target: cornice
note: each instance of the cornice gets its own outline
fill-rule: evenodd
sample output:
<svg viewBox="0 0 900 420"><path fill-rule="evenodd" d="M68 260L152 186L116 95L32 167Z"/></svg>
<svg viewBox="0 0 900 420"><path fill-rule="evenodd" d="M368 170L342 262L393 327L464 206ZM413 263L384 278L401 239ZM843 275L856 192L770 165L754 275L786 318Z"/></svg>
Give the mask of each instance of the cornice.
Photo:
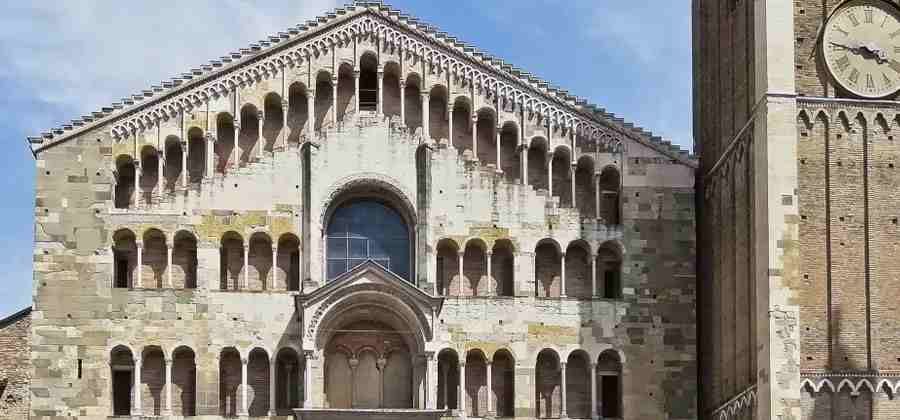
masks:
<svg viewBox="0 0 900 420"><path fill-rule="evenodd" d="M117 102L98 111L35 137L29 137L28 141L34 154L87 131L107 126L114 137L123 138L154 126L159 122L189 111L238 87L248 85L290 67L306 62L308 57L328 52L334 47L350 41L354 36L371 34L409 54L425 61L440 72L446 71L490 96L496 95L548 120L553 124L566 130L574 130L586 138L619 148L625 138L648 147L680 163L697 168L696 158L667 141L563 90L553 87L547 82L458 40L432 26L378 1L356 1L317 18L274 35L198 68Z"/></svg>

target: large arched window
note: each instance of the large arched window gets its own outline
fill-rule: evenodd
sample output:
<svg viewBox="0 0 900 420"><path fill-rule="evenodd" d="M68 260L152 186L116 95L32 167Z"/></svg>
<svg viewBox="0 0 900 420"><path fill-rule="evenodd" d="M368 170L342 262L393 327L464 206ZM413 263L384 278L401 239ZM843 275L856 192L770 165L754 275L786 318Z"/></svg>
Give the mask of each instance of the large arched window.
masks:
<svg viewBox="0 0 900 420"><path fill-rule="evenodd" d="M410 280L410 235L406 224L400 214L392 208L375 200L358 200L343 204L334 211L327 228L327 270L328 280L333 279L368 260L373 260L400 277Z"/></svg>

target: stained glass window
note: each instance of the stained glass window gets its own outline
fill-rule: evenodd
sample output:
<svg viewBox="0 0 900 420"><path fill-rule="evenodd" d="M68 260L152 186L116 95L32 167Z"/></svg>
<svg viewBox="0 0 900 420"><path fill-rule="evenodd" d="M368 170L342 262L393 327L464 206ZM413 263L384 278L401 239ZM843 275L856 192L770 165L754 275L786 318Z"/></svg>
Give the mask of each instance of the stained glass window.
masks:
<svg viewBox="0 0 900 420"><path fill-rule="evenodd" d="M410 236L405 222L397 211L376 201L355 201L343 205L334 212L327 228L327 273L329 281L370 259L378 263L390 271L406 280L410 280Z"/></svg>

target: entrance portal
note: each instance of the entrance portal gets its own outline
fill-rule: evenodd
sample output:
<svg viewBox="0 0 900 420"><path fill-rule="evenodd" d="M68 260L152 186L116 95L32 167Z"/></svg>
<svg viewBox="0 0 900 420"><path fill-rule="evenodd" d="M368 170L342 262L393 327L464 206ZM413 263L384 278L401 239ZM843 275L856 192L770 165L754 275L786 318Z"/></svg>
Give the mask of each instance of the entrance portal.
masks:
<svg viewBox="0 0 900 420"><path fill-rule="evenodd" d="M326 400L330 408L345 408L368 409L385 408L398 409L413 408L413 373L412 356L401 332L377 321L356 321L341 328L334 332L326 348L325 362L326 366L325 388Z"/></svg>

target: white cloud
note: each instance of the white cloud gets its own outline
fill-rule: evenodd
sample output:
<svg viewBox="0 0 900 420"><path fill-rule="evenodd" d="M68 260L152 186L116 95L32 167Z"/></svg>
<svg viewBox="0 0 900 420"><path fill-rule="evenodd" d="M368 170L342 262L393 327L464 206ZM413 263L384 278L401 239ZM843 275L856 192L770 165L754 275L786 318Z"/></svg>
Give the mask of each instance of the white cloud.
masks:
<svg viewBox="0 0 900 420"><path fill-rule="evenodd" d="M0 68L0 80L12 83L54 111L75 117L85 114L214 59L321 14L338 6L338 0L282 0L262 2L243 0L193 1L134 1L93 0L89 1L37 2L11 2L0 17L0 59L5 63ZM31 128L36 132L62 121L34 121L45 126Z"/></svg>

